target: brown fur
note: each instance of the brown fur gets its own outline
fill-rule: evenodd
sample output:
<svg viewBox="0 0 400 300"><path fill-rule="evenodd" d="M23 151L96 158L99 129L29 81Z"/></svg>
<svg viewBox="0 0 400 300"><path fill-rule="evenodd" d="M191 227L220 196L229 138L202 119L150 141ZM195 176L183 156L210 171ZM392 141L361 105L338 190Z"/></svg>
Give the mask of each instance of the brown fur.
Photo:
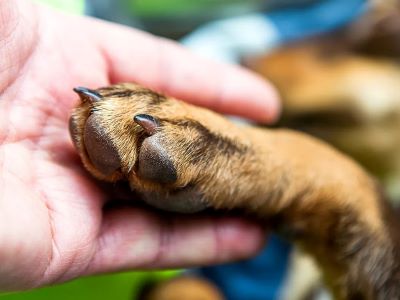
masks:
<svg viewBox="0 0 400 300"><path fill-rule="evenodd" d="M303 134L288 130L270 130L251 127L238 127L223 117L208 110L196 107L174 99L161 96L134 84L124 84L96 90L103 98L96 102L84 101L74 110L71 119L72 137L85 166L96 178L108 181L128 180L132 188L144 194L149 192L166 197L157 197L163 207L173 204L173 193L186 187L192 187L197 195L192 198L216 209L239 209L256 216L264 223L287 235L314 256L323 269L326 281L339 299L400 299L400 270L399 243L390 232L395 232L395 225L389 219L391 212L382 205L380 194L373 179L361 168L351 160L318 140ZM99 127L106 133L105 137L117 150L121 166L112 175L104 175L93 165L87 154L92 150L86 148L83 134L87 120L91 114L95 116ZM140 167L139 153L145 140L157 136L157 147L172 163L177 175L176 181L164 183L141 178L137 172ZM157 119L160 125L154 135L146 136L142 127L133 121L134 115L147 114Z"/></svg>

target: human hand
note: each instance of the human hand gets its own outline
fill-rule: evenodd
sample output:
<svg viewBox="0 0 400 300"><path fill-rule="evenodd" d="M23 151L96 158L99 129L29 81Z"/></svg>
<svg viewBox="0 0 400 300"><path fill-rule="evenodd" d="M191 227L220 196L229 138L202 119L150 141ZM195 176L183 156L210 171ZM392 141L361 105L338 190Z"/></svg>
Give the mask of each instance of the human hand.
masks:
<svg viewBox="0 0 400 300"><path fill-rule="evenodd" d="M0 149L0 290L15 290L35 287L63 281L83 275L121 270L187 266L222 262L250 256L263 245L264 233L259 227L245 220L223 217L180 216L167 218L145 209L131 207L108 209L102 208L108 199L106 195L83 169L69 137L67 124L70 111L78 99L71 89L79 85L95 88L117 82L137 82L176 97L226 113L236 114L265 122L273 120L278 112L278 101L273 89L258 78L236 67L220 65L196 58L175 44L132 29L86 18L65 15L22 0L3 0L0 5Z"/></svg>

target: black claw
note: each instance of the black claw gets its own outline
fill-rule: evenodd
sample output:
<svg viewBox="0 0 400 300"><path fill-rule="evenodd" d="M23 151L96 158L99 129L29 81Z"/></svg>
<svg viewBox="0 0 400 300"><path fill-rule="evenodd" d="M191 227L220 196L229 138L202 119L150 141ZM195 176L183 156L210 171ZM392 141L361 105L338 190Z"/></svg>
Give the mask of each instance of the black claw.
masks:
<svg viewBox="0 0 400 300"><path fill-rule="evenodd" d="M84 87L75 87L77 88L73 88L73 91L77 93L82 101L87 102L85 101L94 102L99 101L103 98L102 97L99 93L94 90L89 89Z"/></svg>
<svg viewBox="0 0 400 300"><path fill-rule="evenodd" d="M139 114L135 116L134 115L134 120L137 124L141 126L148 135L152 135L156 133L159 126L159 124L158 120L151 116L146 114Z"/></svg>

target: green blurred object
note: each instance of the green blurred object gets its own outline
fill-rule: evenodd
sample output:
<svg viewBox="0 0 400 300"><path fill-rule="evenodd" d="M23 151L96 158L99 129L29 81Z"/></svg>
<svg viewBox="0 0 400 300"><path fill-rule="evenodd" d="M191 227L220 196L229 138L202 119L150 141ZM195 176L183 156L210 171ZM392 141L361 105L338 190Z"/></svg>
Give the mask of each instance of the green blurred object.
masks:
<svg viewBox="0 0 400 300"><path fill-rule="evenodd" d="M12 293L0 295L0 300L41 300L46 299L69 300L85 300L90 299L103 300L133 300L137 299L137 295L146 283L163 280L177 275L180 271L166 271L164 272L135 272L96 276L79 279L63 284L55 286L43 288L31 291L18 293Z"/></svg>
<svg viewBox="0 0 400 300"><path fill-rule="evenodd" d="M138 28L168 38L178 39L192 31L199 26L208 22L223 18L232 17L254 12L263 11L265 7L265 0L86 0L86 12L92 16ZM267 0L270 1L288 1L286 0Z"/></svg>
<svg viewBox="0 0 400 300"><path fill-rule="evenodd" d="M158 17L156 16L173 16L185 14L188 15L198 15L211 14L216 11L220 12L225 11L234 10L241 11L245 9L257 9L261 8L261 0L249 0L245 1L241 0L198 0L196 1L180 0L126 0L123 2L129 3L132 10L137 15Z"/></svg>
<svg viewBox="0 0 400 300"><path fill-rule="evenodd" d="M84 0L34 0L35 2L43 4L71 13L79 14L83 14L84 8Z"/></svg>

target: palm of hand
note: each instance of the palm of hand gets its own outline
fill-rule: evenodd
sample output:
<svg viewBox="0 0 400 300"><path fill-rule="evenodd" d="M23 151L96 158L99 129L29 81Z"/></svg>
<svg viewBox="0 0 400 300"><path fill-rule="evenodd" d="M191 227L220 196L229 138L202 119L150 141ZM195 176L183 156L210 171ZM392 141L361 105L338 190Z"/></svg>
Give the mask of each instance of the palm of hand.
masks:
<svg viewBox="0 0 400 300"><path fill-rule="evenodd" d="M13 286L13 281L17 278L22 281L15 282L16 288L35 285L57 280L62 280L84 272L95 252L102 222L102 197L100 192L83 171L72 147L67 128L68 115L76 97L71 93L71 88L79 83L96 86L107 84L104 59L94 43L84 43L73 51L67 47L79 44L85 35L72 37L50 17L38 20L32 15L32 23L39 22L24 34L32 36L31 43L22 40L16 41L14 47L26 49L27 57L16 68L16 73L24 73L24 76L17 76L1 95L0 163L1 167L0 188L1 192L0 201L2 216L6 217L7 230L3 233L10 249L18 249L18 255L9 254L10 258L1 271L13 274L5 286ZM45 31L40 31L41 25L50 28Z"/></svg>
<svg viewBox="0 0 400 300"><path fill-rule="evenodd" d="M1 32L8 40L0 51L10 58L0 74L0 218L8 228L0 229L1 252L0 290L28 288L54 282L60 282L80 275L124 269L184 265L224 261L253 254L262 243L262 232L254 225L233 219L189 218L180 217L168 220L139 208L122 209L104 212L102 208L106 198L83 169L71 142L68 131L68 117L77 97L72 93L72 87L80 85L91 87L103 86L116 81L135 81L168 91L178 97L191 97L194 102L201 103L231 113L242 111L243 102L247 95L246 82L253 87L253 95L271 92L248 74L242 74L241 82L243 89L222 91L215 88L222 83L217 81L208 90L200 79L211 68L201 63L191 66L198 71L195 75L187 71L193 58L173 45L165 45L144 34L80 18L61 15L42 9L32 10L31 5L19 3L20 17L9 32ZM246 111L245 116L261 118L260 109L267 110L261 100ZM226 68L220 75L213 67L215 78L227 77L224 84L231 87L230 74L238 71ZM189 79L198 83L197 90L203 93L198 97L194 88L189 89L178 79ZM12 1L6 1L5 5L13 19L16 12ZM172 69L164 62L175 59L181 62ZM220 98L219 108L206 99ZM107 36L116 40L113 44L104 45ZM134 77L130 73L136 66L140 71ZM225 98L232 99L229 108L223 103ZM121 56L113 57L113 51L118 51ZM135 48L138 41L141 46L141 52ZM130 45L126 51L122 45Z"/></svg>

